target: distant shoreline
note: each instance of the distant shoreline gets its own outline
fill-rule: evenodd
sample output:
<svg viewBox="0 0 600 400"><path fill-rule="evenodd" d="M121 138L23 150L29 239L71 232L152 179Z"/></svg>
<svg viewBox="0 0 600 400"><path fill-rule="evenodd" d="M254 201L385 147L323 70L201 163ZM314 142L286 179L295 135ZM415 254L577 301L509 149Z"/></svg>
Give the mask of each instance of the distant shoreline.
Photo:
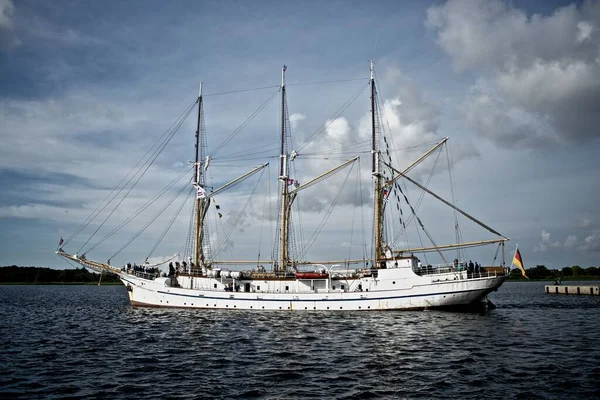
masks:
<svg viewBox="0 0 600 400"><path fill-rule="evenodd" d="M577 277L560 278L560 282L583 281L600 281L600 276L575 276ZM550 282L554 282L555 278L541 278L537 279L515 278L508 278L506 282L543 282L545 281Z"/></svg>
<svg viewBox="0 0 600 400"><path fill-rule="evenodd" d="M100 274L91 272L83 267L79 268L59 270L45 267L21 267L15 265L0 267L0 285L97 285L99 281L103 285L120 285L121 281L117 275L110 273Z"/></svg>

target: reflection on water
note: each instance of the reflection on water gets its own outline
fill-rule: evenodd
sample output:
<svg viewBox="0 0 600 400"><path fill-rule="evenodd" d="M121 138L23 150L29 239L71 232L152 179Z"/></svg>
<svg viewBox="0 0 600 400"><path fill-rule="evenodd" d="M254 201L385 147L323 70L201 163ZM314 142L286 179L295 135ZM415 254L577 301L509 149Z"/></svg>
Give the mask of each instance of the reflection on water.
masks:
<svg viewBox="0 0 600 400"><path fill-rule="evenodd" d="M31 398L94 397L119 398L360 398L587 398L600 397L599 331L598 324L600 297L546 295L541 282L515 283L508 282L489 297L499 308L484 315L431 311L417 312L263 312L212 310L133 309L129 306L124 286L0 286L0 333L3 343L0 359L0 396Z"/></svg>

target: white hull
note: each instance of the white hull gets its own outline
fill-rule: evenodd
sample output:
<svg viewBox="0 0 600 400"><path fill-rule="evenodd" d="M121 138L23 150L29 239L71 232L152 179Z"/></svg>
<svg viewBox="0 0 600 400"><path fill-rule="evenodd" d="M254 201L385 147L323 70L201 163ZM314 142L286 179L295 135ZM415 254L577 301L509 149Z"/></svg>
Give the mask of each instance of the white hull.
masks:
<svg viewBox="0 0 600 400"><path fill-rule="evenodd" d="M489 275L473 277L465 271L420 276L405 268L380 270L377 278L370 277L336 280L285 280L275 281L239 280L240 291L225 291L223 280L216 278L181 276L177 278L181 287L172 287L170 278L159 278L149 280L127 274L121 274L120 278L127 287L131 304L135 306L213 309L268 310L316 310L320 311L377 310L402 310L440 308L467 307L480 304L488 293L497 289L506 280L504 275ZM321 290L317 286L327 286ZM260 291L261 287L269 291Z"/></svg>

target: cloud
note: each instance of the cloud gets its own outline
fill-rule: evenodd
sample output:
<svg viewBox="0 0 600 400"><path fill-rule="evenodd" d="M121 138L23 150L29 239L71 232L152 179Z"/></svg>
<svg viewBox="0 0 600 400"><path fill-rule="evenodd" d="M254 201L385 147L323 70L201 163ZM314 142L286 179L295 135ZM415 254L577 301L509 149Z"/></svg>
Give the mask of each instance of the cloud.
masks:
<svg viewBox="0 0 600 400"><path fill-rule="evenodd" d="M597 230L593 231L592 235L588 236L583 240L583 244L579 247L579 249L587 251L597 252L600 251L600 230Z"/></svg>
<svg viewBox="0 0 600 400"><path fill-rule="evenodd" d="M327 124L326 132L327 138L334 141L339 145L340 144L346 143L349 138L350 133L350 126L348 120L342 117L334 120L327 121L326 126Z"/></svg>
<svg viewBox="0 0 600 400"><path fill-rule="evenodd" d="M592 224L593 223L591 218L585 217L583 217L579 219L579 221L576 226L579 228L583 228L590 227Z"/></svg>
<svg viewBox="0 0 600 400"><path fill-rule="evenodd" d="M558 8L549 16L535 14L530 16L510 3L498 0L486 1L476 0L458 1L452 0L442 5L429 8L426 25L436 36L438 45L451 57L455 70L475 73L485 85L477 94L469 97L464 105L467 125L475 133L503 147L513 140L521 146L532 148L560 142L581 142L599 137L600 131L589 128L600 124L600 58L600 33L600 2L587 2L579 6L574 5Z"/></svg>
<svg viewBox="0 0 600 400"><path fill-rule="evenodd" d="M0 0L0 49L9 49L18 46L20 42L16 35L14 21L15 8L12 0Z"/></svg>
<svg viewBox="0 0 600 400"><path fill-rule="evenodd" d="M552 242L551 240L551 236L550 232L546 232L545 230L542 230L541 234L541 238L537 245L534 247L533 251L542 253L546 252L551 249L561 247L560 241L556 241Z"/></svg>
<svg viewBox="0 0 600 400"><path fill-rule="evenodd" d="M468 128L480 136L493 142L500 147L509 149L520 148L540 148L559 141L558 137L545 121L537 120L536 116L512 105L500 96L474 89L463 104L461 110Z"/></svg>
<svg viewBox="0 0 600 400"><path fill-rule="evenodd" d="M20 218L42 220L42 219L49 220L62 221L65 219L64 215L65 211L64 208L51 206L43 204L22 204L24 205L0 207L0 218L10 217L11 218Z"/></svg>
<svg viewBox="0 0 600 400"><path fill-rule="evenodd" d="M384 70L380 83L391 96L380 100L380 124L385 136L385 141L381 135L379 146L383 154L383 160L388 161L388 153L394 167L400 169L416 159L431 147L432 143L440 140L438 133L441 108L424 97L415 85L406 80L399 69L390 67ZM319 154L324 157L308 164L308 170L299 179L301 183L330 169L351 157L350 153L362 152L369 155L361 157L361 168L360 176L353 172L348 179L348 188L356 188L356 190L346 190L340 194L338 205L371 205L372 199L369 188L372 177L370 168L371 160L369 152L371 147L371 113L364 113L358 120L345 117L327 120L324 126L324 133L314 139L303 152L307 154ZM328 208L347 176L347 170L335 175L319 186L318 195L308 196L301 203L301 208L306 211L319 212ZM470 157L477 154L476 149L460 147L455 155L459 158ZM433 165L433 160L427 160L413 173L413 177L419 178L422 173ZM362 181L363 196L355 196L359 187L358 178ZM389 147L389 154L387 151L386 140Z"/></svg>
<svg viewBox="0 0 600 400"><path fill-rule="evenodd" d="M289 118L292 130L295 132L299 127L302 122L306 119L306 116L302 114L298 113L294 113L289 116Z"/></svg>
<svg viewBox="0 0 600 400"><path fill-rule="evenodd" d="M565 241L564 244L565 249L574 249L577 243L577 236L573 235L569 235Z"/></svg>

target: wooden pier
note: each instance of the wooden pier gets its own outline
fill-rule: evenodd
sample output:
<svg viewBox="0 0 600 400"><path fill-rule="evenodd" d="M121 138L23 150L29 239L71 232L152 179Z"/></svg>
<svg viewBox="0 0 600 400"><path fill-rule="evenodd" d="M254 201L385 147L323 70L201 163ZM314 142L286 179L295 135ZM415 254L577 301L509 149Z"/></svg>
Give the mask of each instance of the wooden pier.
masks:
<svg viewBox="0 0 600 400"><path fill-rule="evenodd" d="M561 284L557 285L545 285L545 292L548 294L554 294L577 295L600 295L600 286L578 285L564 285Z"/></svg>

